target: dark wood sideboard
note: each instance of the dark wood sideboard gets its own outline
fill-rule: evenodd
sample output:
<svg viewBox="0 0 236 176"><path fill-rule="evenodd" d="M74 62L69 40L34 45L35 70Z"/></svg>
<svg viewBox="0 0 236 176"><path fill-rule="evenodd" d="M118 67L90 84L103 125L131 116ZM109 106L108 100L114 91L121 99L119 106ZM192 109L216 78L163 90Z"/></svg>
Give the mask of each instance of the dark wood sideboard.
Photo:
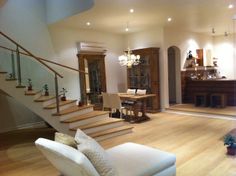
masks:
<svg viewBox="0 0 236 176"><path fill-rule="evenodd" d="M210 94L217 93L225 94L227 98L227 100L226 104L229 106L236 106L236 80L221 79L207 80L192 80L189 78L187 79L182 80L182 102L185 103L194 103L194 94L197 93L206 93L210 95Z"/></svg>

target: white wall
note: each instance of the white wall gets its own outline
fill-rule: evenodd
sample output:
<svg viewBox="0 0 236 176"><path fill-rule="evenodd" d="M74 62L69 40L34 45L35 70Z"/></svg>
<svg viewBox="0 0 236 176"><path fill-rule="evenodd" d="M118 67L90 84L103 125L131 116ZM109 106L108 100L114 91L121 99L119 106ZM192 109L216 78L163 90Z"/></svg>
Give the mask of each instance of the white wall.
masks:
<svg viewBox="0 0 236 176"><path fill-rule="evenodd" d="M1 111L0 118L1 121L0 126L0 133L3 132L9 131L21 128L34 126L37 124L41 124L41 122L42 120L38 118L38 116L33 113L27 109L27 108L15 101L16 100L6 95L0 90L0 113Z"/></svg>
<svg viewBox="0 0 236 176"><path fill-rule="evenodd" d="M168 72L167 68L168 64L168 56L167 51L169 47L174 46L178 47L180 50L180 59L181 57L180 64L181 71L183 69L187 54L188 51L191 50L193 54L193 56L196 56L196 49L208 49L213 50L212 37L210 36L180 30L176 30L175 28L165 28L164 31L164 59L166 63L164 66L165 67L164 80L168 80ZM181 79L179 78L177 82L177 102L181 102L182 97L181 90ZM168 82L167 83L166 81L164 86L166 91L164 100L165 100L165 107L169 107L169 103L168 102L169 98L168 93Z"/></svg>
<svg viewBox="0 0 236 176"><path fill-rule="evenodd" d="M224 36L217 36L213 38L214 45L213 56L213 57L217 58L218 70L219 71L221 76L225 76L229 79L235 79L235 73L236 63L234 57L234 50L233 37L234 36L230 35L226 37Z"/></svg>
<svg viewBox="0 0 236 176"><path fill-rule="evenodd" d="M143 48L154 47L158 47L160 48L159 61L160 69L159 67L160 79L160 98L161 108L163 109L165 106L165 100L166 88L164 85L169 81L164 78L167 76L163 75L166 73L166 65L165 67L166 62L164 59L164 51L163 53L164 44L163 46L164 40L164 33L163 28L159 27L155 27L157 28L153 28L150 30L148 30L131 34L126 37L126 47L128 42L131 49Z"/></svg>
<svg viewBox="0 0 236 176"><path fill-rule="evenodd" d="M53 23L55 22L79 13L88 9L92 7L94 3L94 0L89 0L83 1L85 0L46 0L47 19L48 24L49 23Z"/></svg>
<svg viewBox="0 0 236 176"><path fill-rule="evenodd" d="M46 57L50 58L54 56L54 52L50 37L46 23L45 3L44 0L39 0L41 1L35 0L8 0L2 8L0 8L0 21L1 31L7 34L18 42L23 46L34 54L42 57Z"/></svg>
<svg viewBox="0 0 236 176"><path fill-rule="evenodd" d="M122 54L123 50L123 37L120 35L105 33L97 31L82 29L75 29L61 26L59 23L57 24L50 25L50 31L55 49L58 56L58 62L65 64L78 69L78 59L76 55L77 51L76 43L81 41L94 42L99 42L104 43L107 49L105 60L106 73L107 85L107 92L113 92L124 91L126 83L126 72L125 68L120 66L118 62L118 56ZM70 94L77 95L79 98L79 81L75 82L74 79L68 79L67 85L72 85L69 87L73 89L70 90ZM79 80L77 72L74 76L78 80ZM70 76L65 76L68 77Z"/></svg>
<svg viewBox="0 0 236 176"><path fill-rule="evenodd" d="M1 31L5 33L18 42L24 47L36 55L42 57L50 58L54 56L54 51L46 23L45 12L45 0L7 0L5 5L0 8L0 21ZM0 121L1 119L0 129L11 129L16 128L24 124L33 122L37 123L40 119L30 111L16 102L11 98L2 96L0 99L1 110L1 114ZM28 77L34 77L33 82L34 86L38 86L38 90L42 88L42 83L47 79L49 81L53 81L53 77L47 78L49 77L47 71L41 67L38 69L39 65L29 59L22 58L22 64L25 63L22 67L23 73L22 75L24 83ZM7 57L1 57L0 59L9 59L9 53ZM15 49L15 45L7 45L9 46ZM7 44L5 39L2 43ZM0 37L2 42L4 40ZM35 80L37 76L37 81ZM6 69L9 71L9 68ZM41 84L37 84L41 82Z"/></svg>
<svg viewBox="0 0 236 176"><path fill-rule="evenodd" d="M160 47L160 70L161 92L161 108L163 109L169 106L168 85L168 62L167 49L172 46L176 46L180 49L181 53L180 52L181 58L181 68L183 68L184 62L186 58L187 51L191 50L194 51L199 48L212 49L212 37L183 31L176 31L176 29L170 28L157 28L159 27L153 29L128 35L125 42L129 43L131 49L151 47ZM178 95L177 99L181 101L181 83L179 78L177 87L178 87Z"/></svg>

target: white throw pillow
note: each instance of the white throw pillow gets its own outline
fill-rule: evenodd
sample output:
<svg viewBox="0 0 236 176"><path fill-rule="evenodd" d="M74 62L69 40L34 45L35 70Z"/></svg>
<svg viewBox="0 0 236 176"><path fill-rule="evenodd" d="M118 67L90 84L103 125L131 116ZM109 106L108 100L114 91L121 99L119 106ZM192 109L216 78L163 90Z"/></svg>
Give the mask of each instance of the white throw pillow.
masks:
<svg viewBox="0 0 236 176"><path fill-rule="evenodd" d="M75 138L78 144L77 146L78 150L84 154L90 161L96 169L98 173L102 176L116 176L117 174L115 169L111 163L107 154L103 148L93 139L85 134L80 130L77 130Z"/></svg>
<svg viewBox="0 0 236 176"><path fill-rule="evenodd" d="M136 89L127 89L127 94L130 94L135 95L136 91Z"/></svg>
<svg viewBox="0 0 236 176"><path fill-rule="evenodd" d="M57 142L73 147L73 148L77 148L77 143L74 138L66 134L57 132L56 131L54 140Z"/></svg>

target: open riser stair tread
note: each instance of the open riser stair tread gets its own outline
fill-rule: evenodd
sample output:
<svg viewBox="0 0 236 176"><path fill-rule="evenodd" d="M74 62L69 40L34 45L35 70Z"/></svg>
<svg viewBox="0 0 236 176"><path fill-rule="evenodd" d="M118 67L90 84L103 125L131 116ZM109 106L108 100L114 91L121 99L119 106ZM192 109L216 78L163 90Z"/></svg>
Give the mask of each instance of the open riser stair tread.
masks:
<svg viewBox="0 0 236 176"><path fill-rule="evenodd" d="M45 96L43 95L38 98L33 101L37 102L44 102L55 98L55 96Z"/></svg>
<svg viewBox="0 0 236 176"><path fill-rule="evenodd" d="M60 113L58 114L56 113L52 115L56 116L60 116L72 113L78 111L89 108L93 107L93 105L88 105L80 106L74 105L76 106L72 106L64 110L60 111Z"/></svg>
<svg viewBox="0 0 236 176"><path fill-rule="evenodd" d="M36 91L34 90L30 91L26 90L25 93L26 96L32 96L37 94L41 92L42 91Z"/></svg>
<svg viewBox="0 0 236 176"><path fill-rule="evenodd" d="M103 111L94 111L81 115L75 116L69 119L62 121L65 123L70 123L83 120L91 118L102 115L107 115L105 114L109 115L109 112Z"/></svg>
<svg viewBox="0 0 236 176"><path fill-rule="evenodd" d="M0 74L7 74L7 72L5 71L0 71Z"/></svg>
<svg viewBox="0 0 236 176"><path fill-rule="evenodd" d="M108 119L97 121L99 122L88 123L90 124L85 125L72 128L70 129L73 130L77 130L78 128L82 130L90 129L92 128L104 126L120 122L122 122L125 120L121 119L108 118Z"/></svg>
<svg viewBox="0 0 236 176"><path fill-rule="evenodd" d="M90 137L94 138L110 134L120 132L120 131L131 130L134 128L130 126L120 126L122 127L118 127L114 128L101 131L89 134Z"/></svg>
<svg viewBox="0 0 236 176"><path fill-rule="evenodd" d="M59 103L59 106L63 106L71 103L74 103L78 100L68 100L64 101L60 101ZM56 108L56 103L53 103L49 105L44 107L44 109L52 109Z"/></svg>
<svg viewBox="0 0 236 176"><path fill-rule="evenodd" d="M7 78L4 80L9 81L17 81L17 79Z"/></svg>

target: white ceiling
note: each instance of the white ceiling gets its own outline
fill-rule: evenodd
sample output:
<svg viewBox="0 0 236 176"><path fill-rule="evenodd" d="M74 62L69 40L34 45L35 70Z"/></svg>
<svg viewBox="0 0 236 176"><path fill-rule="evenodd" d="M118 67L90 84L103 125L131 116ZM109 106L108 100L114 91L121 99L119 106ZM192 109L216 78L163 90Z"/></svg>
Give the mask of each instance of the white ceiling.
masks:
<svg viewBox="0 0 236 176"><path fill-rule="evenodd" d="M236 0L95 0L95 6L89 10L69 18L59 23L70 27L83 28L90 28L95 30L118 33L125 33L125 28L128 22L129 24L130 32L142 31L157 26L165 26L177 28L184 30L202 33L211 34L211 29L215 27L216 35L222 35L225 31L231 33L233 32L233 17L236 13ZM234 4L234 9L228 9L228 4ZM129 8L133 8L135 11L133 14L129 13ZM169 17L173 18L172 22L168 23L166 19ZM91 26L86 26L87 21L91 22Z"/></svg>

